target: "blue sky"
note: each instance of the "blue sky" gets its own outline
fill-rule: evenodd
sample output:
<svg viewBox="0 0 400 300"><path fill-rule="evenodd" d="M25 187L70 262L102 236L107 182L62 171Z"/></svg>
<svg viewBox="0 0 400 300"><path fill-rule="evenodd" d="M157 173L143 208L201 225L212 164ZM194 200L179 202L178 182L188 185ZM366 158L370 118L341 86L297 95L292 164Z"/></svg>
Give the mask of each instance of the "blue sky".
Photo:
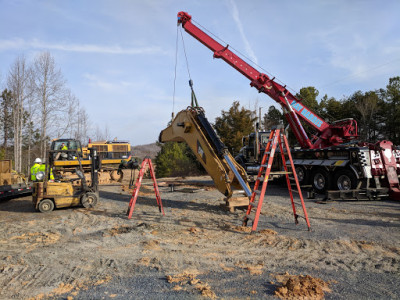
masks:
<svg viewBox="0 0 400 300"><path fill-rule="evenodd" d="M400 1L316 0L295 1L227 0L223 1L201 0L164 0L132 1L114 0L72 1L50 0L37 1L17 0L0 0L0 77L3 87L10 65L19 54L24 54L29 61L38 53L45 50L50 51L67 80L68 85L89 114L93 127L97 125L102 129L107 125L110 136L129 141L134 145L151 143L156 141L160 132L170 120L173 107L176 113L190 105L190 92L187 72L180 34L179 42L175 100L173 105L174 76L177 28L176 16L179 11L187 11L194 20L244 54L295 91L306 86L315 86L320 92L320 96L327 95L340 99L359 90L366 91L385 87L390 77L400 76ZM258 104L265 112L269 106L274 104L273 100L251 88L247 79L222 61L213 59L211 51L183 31L190 72L199 103L205 109L208 119L212 122L237 99L244 107L253 108Z"/></svg>

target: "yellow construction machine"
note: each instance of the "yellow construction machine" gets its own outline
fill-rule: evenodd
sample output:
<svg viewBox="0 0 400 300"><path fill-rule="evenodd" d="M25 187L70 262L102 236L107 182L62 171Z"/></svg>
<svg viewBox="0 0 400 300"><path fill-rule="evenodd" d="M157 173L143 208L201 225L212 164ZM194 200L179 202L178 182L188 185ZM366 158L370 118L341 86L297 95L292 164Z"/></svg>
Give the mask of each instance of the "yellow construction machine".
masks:
<svg viewBox="0 0 400 300"><path fill-rule="evenodd" d="M99 170L99 184L104 184L116 181L121 182L123 177L123 172L119 172L118 169L122 161L131 159L131 146L129 142L123 141L108 141L90 142L86 147L82 147L80 141L75 139L56 139L52 141L50 149L55 152L54 168L65 176L71 175L74 170L79 164L78 157L80 157L82 167L85 173L89 172L91 168L91 158L88 149L95 148L101 161L101 170ZM64 150L61 149L65 146Z"/></svg>
<svg viewBox="0 0 400 300"><path fill-rule="evenodd" d="M235 160L217 135L205 116L203 108L198 107L189 107L188 109L180 111L172 121L170 125L160 133L159 140L161 142L175 141L176 142L186 142L212 179L217 189L226 196L227 206L231 208L237 206L244 206L249 204L249 196L251 196L251 190L248 183L246 171ZM242 197L232 197L235 189L243 190L244 194Z"/></svg>
<svg viewBox="0 0 400 300"><path fill-rule="evenodd" d="M50 174L55 164L58 151L50 150L48 153L48 161L45 172L39 172L36 174L37 182L34 182L33 187L32 201L35 209L41 212L50 212L55 208L62 208L76 206L82 206L86 208L94 207L97 203L99 197L98 192L98 171L101 167L101 163L95 149L89 147L91 159L90 161L91 175L90 185L84 175L79 153L76 150L74 154L77 158L78 165L74 171L74 177L65 178L59 173L55 173L55 179L50 181ZM70 151L71 155L73 152L71 149ZM80 184L76 184L78 181Z"/></svg>
<svg viewBox="0 0 400 300"><path fill-rule="evenodd" d="M32 194L32 184L28 182L28 181L24 175L13 170L12 167L12 160L0 160L0 200L6 200L20 197L27 196Z"/></svg>

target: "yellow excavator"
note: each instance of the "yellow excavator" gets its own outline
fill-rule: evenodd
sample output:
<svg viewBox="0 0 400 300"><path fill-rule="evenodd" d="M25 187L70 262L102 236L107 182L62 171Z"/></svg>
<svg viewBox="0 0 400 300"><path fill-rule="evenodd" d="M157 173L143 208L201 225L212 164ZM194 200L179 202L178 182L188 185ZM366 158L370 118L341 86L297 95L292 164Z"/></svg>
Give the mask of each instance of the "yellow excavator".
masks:
<svg viewBox="0 0 400 300"><path fill-rule="evenodd" d="M73 174L75 168L79 166L78 155L80 158L80 162L88 180L90 180L90 176L88 175L91 169L91 157L88 148L92 148L96 149L102 165L101 170L99 170L99 184L106 184L115 181L121 182L123 177L123 172L118 171L120 165L124 160L128 161L131 157L131 147L129 142L123 141L109 141L89 142L88 147L82 147L79 140L67 138L69 139L54 139L51 144L50 150L55 152L54 168L65 177ZM61 149L65 146L64 150Z"/></svg>
<svg viewBox="0 0 400 300"><path fill-rule="evenodd" d="M235 160L217 135L205 116L204 110L200 107L195 107L191 106L184 110L180 111L172 121L170 125L160 133L159 140L161 142L175 141L176 142L186 142L192 150L199 161L213 180L216 187L220 192L226 196L225 200L228 207L232 209L237 206L244 206L249 204L249 198L251 195L251 190L249 186L246 171ZM234 189L238 189L244 192L241 197L233 197Z"/></svg>

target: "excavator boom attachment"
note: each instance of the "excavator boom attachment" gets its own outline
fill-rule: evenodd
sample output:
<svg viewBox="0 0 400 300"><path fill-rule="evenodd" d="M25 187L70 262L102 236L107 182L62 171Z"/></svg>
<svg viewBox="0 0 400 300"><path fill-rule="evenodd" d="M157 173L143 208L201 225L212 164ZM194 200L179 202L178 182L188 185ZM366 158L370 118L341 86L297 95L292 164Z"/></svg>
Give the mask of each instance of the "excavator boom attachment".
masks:
<svg viewBox="0 0 400 300"><path fill-rule="evenodd" d="M247 181L247 174L243 168L237 163L215 132L204 115L204 111L200 108L190 108L180 111L172 121L170 125L160 133L159 142L166 142L172 141L179 142L186 142L207 172L212 178L215 184L216 188L228 198L232 196L233 192L233 188L244 190L247 196L251 196L251 190Z"/></svg>

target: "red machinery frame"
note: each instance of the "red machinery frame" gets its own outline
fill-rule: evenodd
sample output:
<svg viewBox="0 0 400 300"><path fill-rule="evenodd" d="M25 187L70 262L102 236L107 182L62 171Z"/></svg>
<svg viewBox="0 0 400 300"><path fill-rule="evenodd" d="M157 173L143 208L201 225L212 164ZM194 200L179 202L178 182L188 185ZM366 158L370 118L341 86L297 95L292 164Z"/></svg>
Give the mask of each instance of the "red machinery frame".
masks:
<svg viewBox="0 0 400 300"><path fill-rule="evenodd" d="M302 148L311 149L325 148L341 144L352 140L357 137L357 122L352 119L341 120L331 124L328 123L302 104L300 99L291 94L286 88L275 81L265 74L258 71L234 53L228 49L229 45L223 46L200 29L191 22L191 16L185 12L178 12L178 26L180 23L186 31L204 45L214 52L214 58L220 58L238 71L250 80L250 85L259 91L268 95L282 106L286 118L296 137ZM315 129L319 133L315 140L311 141L300 121L299 117Z"/></svg>

